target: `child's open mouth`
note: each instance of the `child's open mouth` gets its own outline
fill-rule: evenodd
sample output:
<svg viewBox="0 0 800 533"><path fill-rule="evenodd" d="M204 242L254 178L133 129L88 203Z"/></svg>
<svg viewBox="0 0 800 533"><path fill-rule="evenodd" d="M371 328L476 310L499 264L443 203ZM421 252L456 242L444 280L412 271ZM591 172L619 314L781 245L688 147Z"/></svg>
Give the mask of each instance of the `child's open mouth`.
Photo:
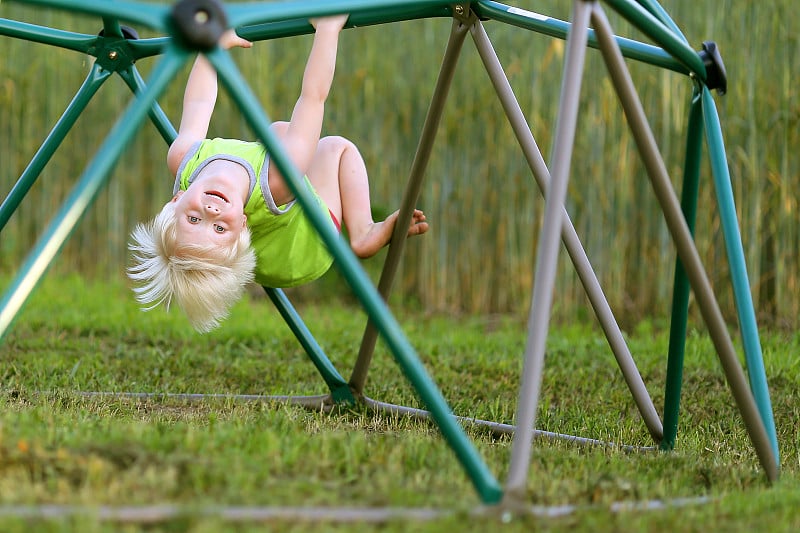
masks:
<svg viewBox="0 0 800 533"><path fill-rule="evenodd" d="M226 203L230 203L226 196L218 191L205 191L204 194L210 196L218 198Z"/></svg>

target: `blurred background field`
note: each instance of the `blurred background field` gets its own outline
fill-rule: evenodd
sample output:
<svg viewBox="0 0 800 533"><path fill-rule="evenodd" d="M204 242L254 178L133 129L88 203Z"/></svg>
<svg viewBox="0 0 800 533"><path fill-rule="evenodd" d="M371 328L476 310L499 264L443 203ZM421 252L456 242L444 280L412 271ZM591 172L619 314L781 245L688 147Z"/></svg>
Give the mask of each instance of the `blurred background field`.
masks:
<svg viewBox="0 0 800 533"><path fill-rule="evenodd" d="M396 293L434 312L519 312L529 306L537 236L544 205L469 38L465 45L418 207L426 210L433 232L409 245ZM664 0L662 4L697 50L705 39L718 42L729 76L728 93L718 101L753 293L761 322L791 327L797 323L800 241L796 192L800 179L797 126L800 110L795 78L800 69L797 17L791 0L769 2ZM589 52L567 206L613 308L625 324L666 313L671 292L675 252L598 53ZM376 215L384 214L399 205L449 33L450 20L434 19L348 30L342 35L337 75L327 111L325 133L350 136L361 148L370 170ZM2 36L0 74L0 196L5 197L86 76L91 57ZM166 147L154 128L146 124L123 157L108 184L56 262L55 270L103 278L121 276L126 262L126 238L135 223L153 215L168 197L173 183L164 166ZM11 276L96 151L131 95L120 79L112 77L102 89L0 236L0 273ZM564 42L487 20L486 27L546 160L549 154L558 103ZM691 82L687 77L629 61L632 74L676 187L680 186ZM236 60L272 118L287 118L296 97L310 36L258 43L252 50L234 50ZM732 299L710 169L705 160L701 180L698 247L719 292L724 311L732 316ZM101 28L100 20L0 2L0 16L93 34ZM583 290L563 253L554 312L561 319L582 318L586 308ZM222 92L211 135L252 137L239 114ZM513 4L561 19L569 18L570 1L520 1ZM176 124L187 67L159 103ZM610 12L617 34L648 41ZM155 60L137 63L145 78ZM367 266L374 274L381 265L375 260Z"/></svg>

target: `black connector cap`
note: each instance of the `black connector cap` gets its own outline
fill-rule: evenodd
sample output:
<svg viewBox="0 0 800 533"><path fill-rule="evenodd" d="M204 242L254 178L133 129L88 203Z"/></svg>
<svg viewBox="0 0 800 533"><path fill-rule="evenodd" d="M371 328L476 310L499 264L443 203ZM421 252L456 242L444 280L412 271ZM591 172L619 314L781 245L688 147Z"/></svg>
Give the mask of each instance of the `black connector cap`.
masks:
<svg viewBox="0 0 800 533"><path fill-rule="evenodd" d="M227 18L221 2L217 0L182 0L176 3L171 12L171 24L176 33L175 37L179 39L182 44L188 48L200 51L208 51L214 48L227 27Z"/></svg>
<svg viewBox="0 0 800 533"><path fill-rule="evenodd" d="M712 41L704 41L702 49L698 53L704 64L706 69L706 84L708 88L712 90L716 89L719 95L724 95L727 90L727 73L716 43Z"/></svg>

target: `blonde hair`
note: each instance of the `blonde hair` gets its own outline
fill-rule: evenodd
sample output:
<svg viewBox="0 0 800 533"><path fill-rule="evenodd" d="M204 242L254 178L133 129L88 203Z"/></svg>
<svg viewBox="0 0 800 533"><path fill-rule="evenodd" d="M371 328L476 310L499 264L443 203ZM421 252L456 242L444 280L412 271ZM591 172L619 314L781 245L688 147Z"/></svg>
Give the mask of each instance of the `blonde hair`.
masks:
<svg viewBox="0 0 800 533"><path fill-rule="evenodd" d="M131 234L130 248L133 264L127 270L128 277L136 284L133 289L140 304L144 304L143 311L151 310L163 302L168 309L174 299L187 316L193 327L200 332L207 332L217 327L229 313L231 307L241 296L246 285L252 281L255 264L255 255L250 246L250 232L245 226L234 245L229 248L216 246L185 244L179 245L176 234L175 203L169 202L150 223L137 225Z"/></svg>

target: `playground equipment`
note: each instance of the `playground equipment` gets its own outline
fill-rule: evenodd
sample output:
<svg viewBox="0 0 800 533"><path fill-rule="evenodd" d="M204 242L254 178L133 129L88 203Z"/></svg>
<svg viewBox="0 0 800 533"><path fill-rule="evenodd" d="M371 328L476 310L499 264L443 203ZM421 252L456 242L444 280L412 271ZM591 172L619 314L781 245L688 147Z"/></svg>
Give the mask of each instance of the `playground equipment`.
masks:
<svg viewBox="0 0 800 533"><path fill-rule="evenodd" d="M657 44L651 45L615 36L599 0L574 0L570 23L492 1L456 2L439 0L322 0L299 2L221 4L215 0L182 0L170 6L135 1L73 0L18 0L28 4L85 13L103 19L103 31L94 37L0 18L0 34L73 50L96 57L90 74L0 207L0 232L94 94L111 75L117 72L137 96L119 119L22 266L0 302L0 341L23 305L108 178L113 166L147 116L168 144L177 135L156 100L195 51L205 53L257 138L266 145L304 210L313 199L268 128L269 120L228 54L215 45L221 33L231 26L249 40L272 39L312 32L308 17L350 12L347 28L431 17L450 17L453 21L440 72L415 156L396 228L377 288L371 283L352 253L315 209L308 210L310 218L369 317L352 375L346 381L321 349L281 289L264 288L318 370L331 393L312 397L282 397L287 401L317 408L350 402L363 402L375 409L432 419L458 458L484 504L513 502L524 496L533 441L560 240L570 256L651 437L663 449L671 449L676 441L689 291L693 291L756 454L770 482L779 473L778 446L720 125L711 91L726 92L726 72L716 44L707 41L697 53L656 0L608 0L604 2ZM538 240L537 261L515 426L455 417L385 304L403 253L406 228L411 219L461 48L468 33L472 38L533 175L546 198L544 220ZM587 46L600 49L677 249L663 424L658 415L564 205L578 114L578 101ZM545 163L482 23L489 19L567 40L561 97L550 165ZM682 198L678 201L623 58L629 58L690 76L694 83L690 102ZM703 136L709 151L749 378L744 373L693 240ZM366 380L377 336L382 337L427 410L423 411L373 400L365 395ZM478 423L514 435L509 477L503 487L485 465L459 423ZM147 83L138 75L134 61L160 55ZM120 20L149 28L165 36L140 40L134 30L120 25Z"/></svg>

